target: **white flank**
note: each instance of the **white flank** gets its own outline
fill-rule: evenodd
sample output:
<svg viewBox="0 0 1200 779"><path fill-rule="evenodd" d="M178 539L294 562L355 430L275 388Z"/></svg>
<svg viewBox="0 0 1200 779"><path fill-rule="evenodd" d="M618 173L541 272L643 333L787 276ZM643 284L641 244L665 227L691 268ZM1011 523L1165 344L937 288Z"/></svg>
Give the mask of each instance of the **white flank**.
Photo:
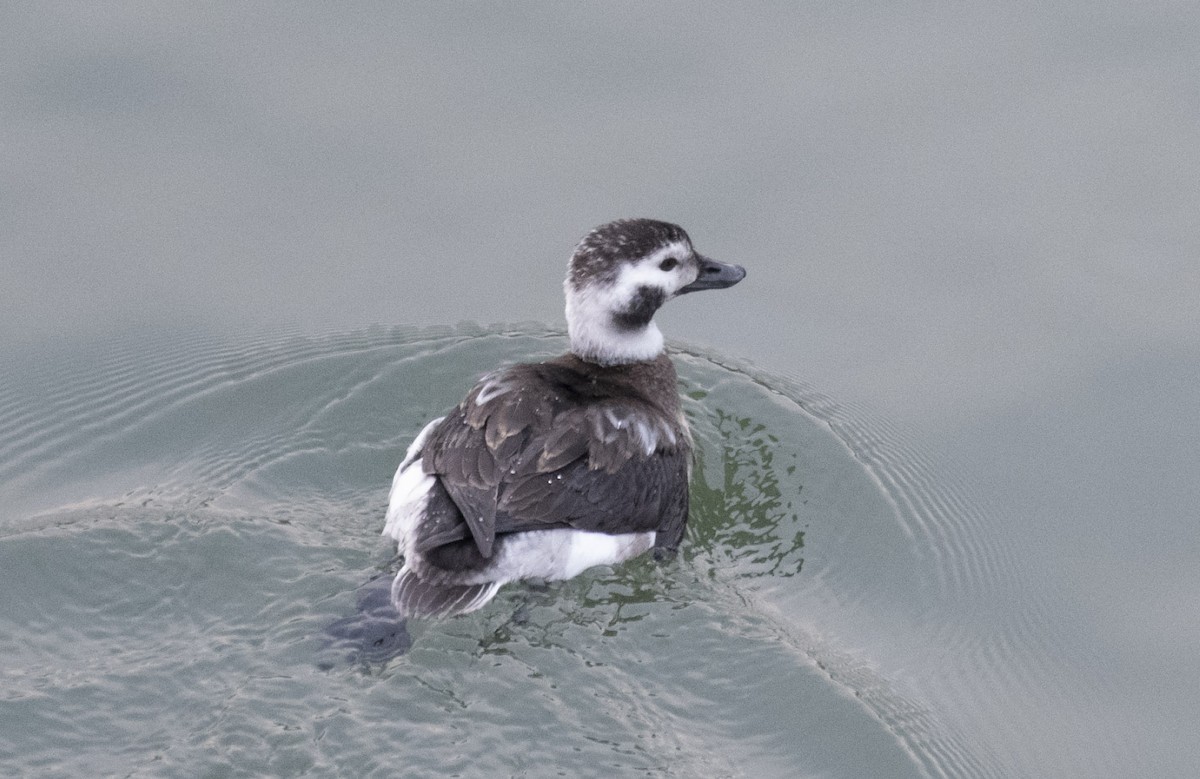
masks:
<svg viewBox="0 0 1200 779"><path fill-rule="evenodd" d="M601 533L562 528L523 532L503 537L491 565L466 581L472 582L495 581L505 582L531 578L559 580L572 578L588 568L599 565L614 565L646 551L653 545L656 535L653 531L612 535Z"/></svg>
<svg viewBox="0 0 1200 779"><path fill-rule="evenodd" d="M428 435L444 417L439 417L426 425L410 446L393 479L383 535L393 538L397 542L399 554L405 554L410 539L423 515L428 498L428 494L434 483L434 478L423 472L419 455Z"/></svg>
<svg viewBox="0 0 1200 779"><path fill-rule="evenodd" d="M570 533L569 547L563 575L556 578L572 578L588 568L599 565L614 565L648 550L653 544L656 532L631 533L614 535L583 531L566 531Z"/></svg>

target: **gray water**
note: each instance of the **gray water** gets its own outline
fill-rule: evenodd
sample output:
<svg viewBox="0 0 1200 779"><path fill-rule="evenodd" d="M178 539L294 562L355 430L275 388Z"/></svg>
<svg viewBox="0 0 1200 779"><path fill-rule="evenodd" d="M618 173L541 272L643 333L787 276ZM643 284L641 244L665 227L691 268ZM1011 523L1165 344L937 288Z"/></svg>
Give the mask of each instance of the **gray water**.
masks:
<svg viewBox="0 0 1200 779"><path fill-rule="evenodd" d="M321 652L323 627L354 611L355 591L391 566L393 551L377 534L388 479L406 442L455 390L461 394L491 363L542 358L563 350L564 338L543 333L427 332L378 329L315 339L293 336L248 343L182 342L90 361L65 377L44 375L19 390L2 431L7 505L17 506L0 545L7 586L6 744L19 771L170 773L344 773L486 774L612 771L684 775L990 775L999 769L963 716L936 708L925 674L952 675L958 692L977 686L978 663L955 658L984 651L975 631L937 612L945 597L996 590L997 560L973 538L970 515L946 509L957 497L926 484L919 461L888 461L888 449L817 394L685 351L676 356L698 449L692 525L680 563L660 568L645 560L592 573L536 597L520 621L513 614L530 596L518 587L477 616L409 626L414 644L406 655L366 663ZM1019 623L989 650L1037 664L1046 659L1022 646ZM905 645L937 639L936 665L915 676ZM988 672L1027 685L1032 672L987 659Z"/></svg>
<svg viewBox="0 0 1200 779"><path fill-rule="evenodd" d="M0 651L0 767L13 774L196 775L450 775L1193 776L1200 757L1199 415L1200 343L1200 14L1192 4L1070 3L1034 8L914 4L760 4L747 11L689 4L429 6L5 6L0 20ZM479 615L411 627L412 650L387 662L321 665L321 628L351 613L361 585L390 571L392 550L378 537L388 480L411 435L495 364L560 351L561 278L572 244L594 224L635 214L679 221L705 253L749 268L743 285L669 304L658 320L675 347L699 447L693 525L679 563L599 569L545 593L512 587Z"/></svg>

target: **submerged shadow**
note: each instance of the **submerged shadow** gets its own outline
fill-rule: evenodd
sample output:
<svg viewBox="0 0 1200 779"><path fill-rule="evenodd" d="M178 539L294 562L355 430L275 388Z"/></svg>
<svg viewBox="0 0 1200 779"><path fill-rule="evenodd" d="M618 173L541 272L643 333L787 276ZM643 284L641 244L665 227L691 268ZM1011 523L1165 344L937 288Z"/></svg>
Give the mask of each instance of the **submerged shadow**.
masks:
<svg viewBox="0 0 1200 779"><path fill-rule="evenodd" d="M355 665L367 667L384 664L408 651L412 643L404 618L400 616L392 603L390 594L391 584L389 577L382 577L366 584L357 591L355 614L335 621L324 628L317 664L321 670L330 670L339 665Z"/></svg>

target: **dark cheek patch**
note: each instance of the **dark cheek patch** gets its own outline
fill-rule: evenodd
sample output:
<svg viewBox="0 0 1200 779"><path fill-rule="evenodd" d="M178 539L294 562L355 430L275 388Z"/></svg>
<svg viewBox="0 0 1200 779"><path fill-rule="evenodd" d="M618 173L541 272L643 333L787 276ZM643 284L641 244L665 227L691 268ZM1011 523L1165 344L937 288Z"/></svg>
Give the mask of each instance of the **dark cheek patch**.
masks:
<svg viewBox="0 0 1200 779"><path fill-rule="evenodd" d="M633 299L627 308L613 314L613 321L618 329L629 331L640 330L648 325L657 309L665 302L665 292L657 287L640 286L637 290Z"/></svg>

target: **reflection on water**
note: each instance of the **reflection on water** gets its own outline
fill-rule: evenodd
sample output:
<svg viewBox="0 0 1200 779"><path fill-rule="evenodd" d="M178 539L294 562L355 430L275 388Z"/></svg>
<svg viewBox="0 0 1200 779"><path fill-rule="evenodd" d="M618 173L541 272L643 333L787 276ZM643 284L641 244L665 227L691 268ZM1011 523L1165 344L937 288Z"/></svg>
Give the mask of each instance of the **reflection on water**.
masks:
<svg viewBox="0 0 1200 779"><path fill-rule="evenodd" d="M422 423L455 402L479 374L501 362L542 358L564 348L560 335L532 328L490 331L464 327L438 331L372 329L317 338L279 337L229 344L175 342L33 371L6 388L0 426L3 516L0 532L1 649L7 660L3 746L20 769L143 771L173 775L238 768L271 773L413 771L515 774L545 766L700 775L1000 776L1014 769L989 748L989 726L1015 710L984 701L998 690L1029 689L1039 682L1040 650L1028 643L1020 624L980 627L972 598L1003 588L1003 565L966 502L945 486L883 426L867 425L810 389L685 349L676 358L696 442L692 520L682 556L665 567L644 558L543 589L512 585L479 614L396 629L363 582L389 579L392 551L379 535L389 479L405 447ZM314 639L333 621L347 643L320 648ZM337 623L356 608L379 620Z"/></svg>
<svg viewBox="0 0 1200 779"><path fill-rule="evenodd" d="M779 437L770 433L765 422L735 415L719 406L704 414L703 403L707 393L695 390L688 394L702 410L693 414L693 425L705 432L707 446L699 448L693 490L696 517L693 538L703 549L716 550L743 575L793 576L801 571L804 531L798 528L802 489L794 452L787 453ZM707 481L705 463L707 456L716 457L721 479L711 486ZM776 451L783 451L786 462L776 462ZM789 495L785 495L781 480L787 483Z"/></svg>

